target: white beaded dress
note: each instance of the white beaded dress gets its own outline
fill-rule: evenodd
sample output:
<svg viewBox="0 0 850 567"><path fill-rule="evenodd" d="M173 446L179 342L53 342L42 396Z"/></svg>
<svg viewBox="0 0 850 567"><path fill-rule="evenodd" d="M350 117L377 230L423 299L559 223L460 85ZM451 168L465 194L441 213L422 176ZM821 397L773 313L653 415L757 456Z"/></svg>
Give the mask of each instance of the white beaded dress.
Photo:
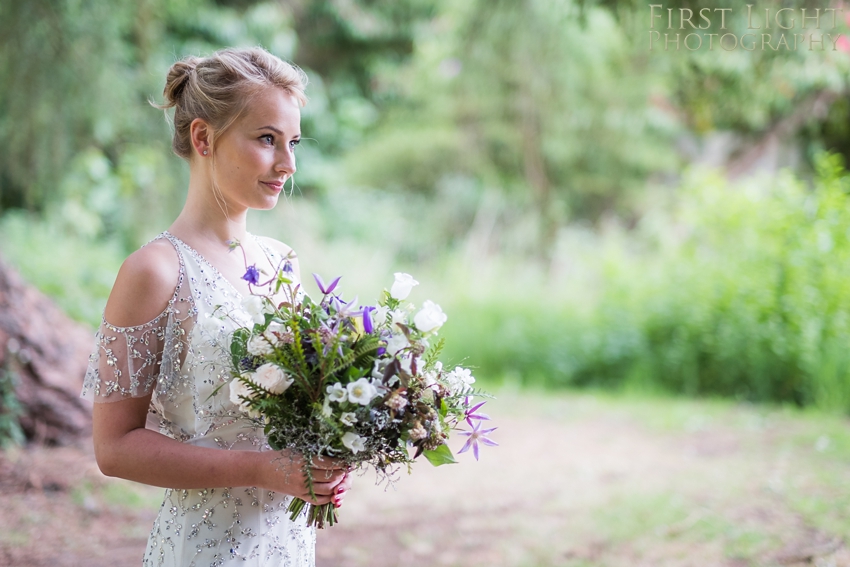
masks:
<svg viewBox="0 0 850 567"><path fill-rule="evenodd" d="M146 427L187 444L225 449L269 451L261 425L245 417L229 399L229 378L224 340L238 324L250 324L250 315L242 308L242 295L199 253L166 231L156 238L170 240L178 254L180 270L178 283L166 309L149 323L132 327L115 327L103 319L85 379L82 396L99 404L152 393ZM207 567L211 566L292 567L312 567L315 562L315 532L301 517L292 522L286 509L292 497L254 487L214 487L191 490L168 489L150 534L143 560L143 567ZM270 260L269 269L285 265L283 256L256 239Z"/></svg>

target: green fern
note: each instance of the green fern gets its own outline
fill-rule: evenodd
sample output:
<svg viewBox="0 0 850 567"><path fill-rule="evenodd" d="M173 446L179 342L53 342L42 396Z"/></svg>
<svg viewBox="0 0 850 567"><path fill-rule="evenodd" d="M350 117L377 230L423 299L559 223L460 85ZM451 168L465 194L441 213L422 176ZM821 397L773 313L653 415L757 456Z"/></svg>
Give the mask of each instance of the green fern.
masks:
<svg viewBox="0 0 850 567"><path fill-rule="evenodd" d="M424 360L424 368L427 369L433 368L437 361L445 345L445 338L441 337L436 343L429 348L425 355Z"/></svg>

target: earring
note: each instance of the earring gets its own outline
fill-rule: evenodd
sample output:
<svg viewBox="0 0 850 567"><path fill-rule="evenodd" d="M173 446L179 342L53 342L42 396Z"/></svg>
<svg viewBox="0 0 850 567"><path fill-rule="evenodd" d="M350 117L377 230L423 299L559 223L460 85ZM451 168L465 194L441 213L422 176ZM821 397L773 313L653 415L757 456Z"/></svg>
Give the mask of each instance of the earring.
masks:
<svg viewBox="0 0 850 567"><path fill-rule="evenodd" d="M207 149L206 151L205 149L203 152L203 155L207 155L208 153Z"/></svg>

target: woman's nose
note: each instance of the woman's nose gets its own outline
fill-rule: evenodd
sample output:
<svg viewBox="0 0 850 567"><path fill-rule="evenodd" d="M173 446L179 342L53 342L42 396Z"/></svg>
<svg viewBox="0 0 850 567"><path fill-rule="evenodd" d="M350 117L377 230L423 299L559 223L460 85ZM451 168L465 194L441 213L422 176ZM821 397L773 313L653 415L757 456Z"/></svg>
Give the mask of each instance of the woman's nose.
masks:
<svg viewBox="0 0 850 567"><path fill-rule="evenodd" d="M286 149L279 153L278 161L276 165L276 170L287 173L291 176L296 172L296 161L295 154L293 149Z"/></svg>

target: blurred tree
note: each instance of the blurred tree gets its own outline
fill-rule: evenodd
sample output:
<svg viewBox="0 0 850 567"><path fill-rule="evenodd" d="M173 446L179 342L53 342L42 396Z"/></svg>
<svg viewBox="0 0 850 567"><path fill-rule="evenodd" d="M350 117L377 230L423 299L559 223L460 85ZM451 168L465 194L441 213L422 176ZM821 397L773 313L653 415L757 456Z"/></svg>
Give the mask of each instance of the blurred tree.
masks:
<svg viewBox="0 0 850 567"><path fill-rule="evenodd" d="M847 95L850 78L850 44L847 40L849 13L841 3L826 3L815 0L769 0L755 5L745 0L734 0L721 4L726 12L720 17L718 3L705 0L677 0L655 3L657 18L651 23L651 2L598 0L578 0L585 11L601 6L611 10L632 40L632 50L648 52L651 26L661 34L670 33L670 49L664 50L664 40L656 42L651 55L652 70L664 83L663 104L670 104L691 132L699 136L717 131L732 132L738 144L728 163L731 174L743 172L765 151L766 146L779 140L794 143L803 142L810 168L817 152L823 148L847 152L846 141L835 135L841 123L841 111L830 113L831 104ZM718 37L726 33L734 34L736 43L746 34L752 34L753 48L748 50L739 45L734 50L719 47ZM682 43L686 34L700 35L701 48L691 50ZM695 29L681 21L682 11L697 25L706 29ZM836 39L843 33L845 40L834 43L826 34ZM676 34L682 35L676 47L672 42ZM709 24L698 15L703 11ZM786 44L779 43L784 32ZM804 25L802 9L807 17Z"/></svg>
<svg viewBox="0 0 850 567"><path fill-rule="evenodd" d="M583 17L571 2L492 0L459 4L444 3L436 19L418 36L412 63L392 76L385 72L377 83L389 91L400 93L370 137L347 154L346 169L350 180L377 187L411 189L433 194L453 178L470 177L506 196L507 206L533 210L540 230L533 251L545 258L551 253L557 228L569 219L598 219L604 210L628 211L630 201L650 173L676 168L668 153L675 122L649 104L653 78L647 75L648 59L645 53L632 53L623 31L605 8L589 8Z"/></svg>

